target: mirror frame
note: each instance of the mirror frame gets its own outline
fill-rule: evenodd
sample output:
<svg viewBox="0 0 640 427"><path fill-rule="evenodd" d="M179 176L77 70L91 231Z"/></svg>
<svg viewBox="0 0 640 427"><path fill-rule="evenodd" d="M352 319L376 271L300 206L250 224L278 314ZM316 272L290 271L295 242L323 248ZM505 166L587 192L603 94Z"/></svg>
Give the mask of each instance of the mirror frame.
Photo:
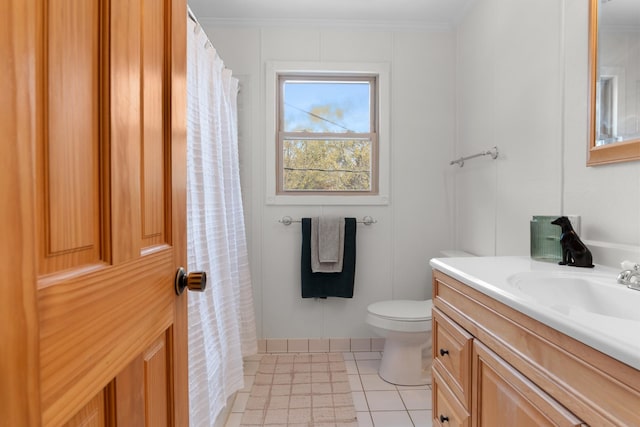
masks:
<svg viewBox="0 0 640 427"><path fill-rule="evenodd" d="M640 139L618 142L611 144L596 146L596 87L599 74L598 69L598 5L601 0L590 0L589 7L589 100L589 121L587 166L592 166L622 162L640 160Z"/></svg>

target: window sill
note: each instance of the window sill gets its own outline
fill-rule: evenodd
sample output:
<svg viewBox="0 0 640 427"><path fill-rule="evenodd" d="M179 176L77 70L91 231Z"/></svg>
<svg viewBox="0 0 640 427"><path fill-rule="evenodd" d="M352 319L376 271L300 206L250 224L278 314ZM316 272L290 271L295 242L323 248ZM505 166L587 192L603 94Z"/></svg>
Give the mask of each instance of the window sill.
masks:
<svg viewBox="0 0 640 427"><path fill-rule="evenodd" d="M308 196L292 195L277 195L275 196L267 196L266 201L266 205L341 205L352 206L357 205L361 206L372 205L389 205L389 199L388 195L356 196L343 195L339 196L335 195Z"/></svg>

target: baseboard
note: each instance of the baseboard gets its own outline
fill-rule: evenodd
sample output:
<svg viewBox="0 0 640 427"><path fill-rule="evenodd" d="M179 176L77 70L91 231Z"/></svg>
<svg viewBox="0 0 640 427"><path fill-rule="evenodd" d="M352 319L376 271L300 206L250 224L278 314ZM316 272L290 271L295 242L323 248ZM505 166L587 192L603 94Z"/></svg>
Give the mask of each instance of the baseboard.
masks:
<svg viewBox="0 0 640 427"><path fill-rule="evenodd" d="M262 339L258 340L258 353L307 353L330 352L361 352L382 351L384 347L384 338L311 338L307 339Z"/></svg>

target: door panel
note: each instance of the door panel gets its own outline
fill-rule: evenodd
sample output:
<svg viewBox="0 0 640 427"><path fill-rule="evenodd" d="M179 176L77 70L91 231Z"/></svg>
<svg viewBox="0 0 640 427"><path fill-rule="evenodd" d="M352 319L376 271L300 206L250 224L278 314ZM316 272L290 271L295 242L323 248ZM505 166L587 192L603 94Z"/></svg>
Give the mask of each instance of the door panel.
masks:
<svg viewBox="0 0 640 427"><path fill-rule="evenodd" d="M38 107L35 147L36 218L37 230L35 244L39 330L39 382L42 425L124 425L139 426L188 425L186 297L176 297L173 286L176 269L186 261L185 119L186 5L184 0L49 0L40 2L40 15L34 13L33 22L42 22L40 44L33 52L40 60L35 75L35 96Z"/></svg>
<svg viewBox="0 0 640 427"><path fill-rule="evenodd" d="M47 274L100 261L101 251L101 220L100 213L101 179L98 165L101 140L100 135L100 99L99 86L100 48L99 2L95 1L73 0L50 0L42 12L47 36L43 44L42 83L41 101L45 107L42 111L41 120L42 132L39 139L37 173L39 186L37 194L38 217L41 254L39 258L39 274Z"/></svg>
<svg viewBox="0 0 640 427"><path fill-rule="evenodd" d="M70 420L65 425L65 427L101 427L106 426L104 392L101 391L92 399Z"/></svg>
<svg viewBox="0 0 640 427"><path fill-rule="evenodd" d="M142 203L142 215L143 247L149 247L160 244L165 243L165 191L171 187L164 180L164 172L167 164L165 156L169 152L165 148L165 129L163 125L167 107L162 101L165 95L164 86L166 71L164 44L164 29L165 9L162 0L143 0L143 13L145 17L142 30L142 52L143 66L142 85L143 89L142 108L142 164L143 170L141 187L143 192Z"/></svg>
<svg viewBox="0 0 640 427"><path fill-rule="evenodd" d="M146 426L161 427L170 425L169 421L171 417L169 400L171 395L170 386L166 380L166 373L169 366L170 353L164 333L150 345L145 352L137 357L122 371L116 377L112 385L115 395L114 399L117 416L117 423L118 427L129 426Z"/></svg>

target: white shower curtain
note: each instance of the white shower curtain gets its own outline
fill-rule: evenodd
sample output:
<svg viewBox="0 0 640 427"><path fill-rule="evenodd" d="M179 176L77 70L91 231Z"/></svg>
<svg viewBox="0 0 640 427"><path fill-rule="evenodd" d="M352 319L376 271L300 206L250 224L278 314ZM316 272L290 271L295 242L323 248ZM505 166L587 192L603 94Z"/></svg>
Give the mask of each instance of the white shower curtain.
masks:
<svg viewBox="0 0 640 427"><path fill-rule="evenodd" d="M237 104L238 82L224 66L223 62L198 25L189 20L188 25L187 85L188 91L187 134L187 186L188 270L207 272L207 288L205 293L189 293L189 366L190 426L213 426L216 418L224 407L228 397L243 387L243 356L257 353L254 311L246 242L240 184L237 131Z"/></svg>

